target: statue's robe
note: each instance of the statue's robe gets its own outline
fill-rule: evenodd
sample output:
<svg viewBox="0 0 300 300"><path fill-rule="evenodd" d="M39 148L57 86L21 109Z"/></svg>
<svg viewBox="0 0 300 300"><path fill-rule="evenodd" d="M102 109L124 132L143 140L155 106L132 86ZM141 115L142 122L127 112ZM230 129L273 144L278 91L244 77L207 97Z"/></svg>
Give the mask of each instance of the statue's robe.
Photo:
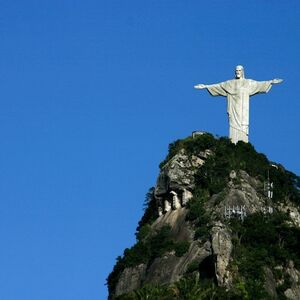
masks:
<svg viewBox="0 0 300 300"><path fill-rule="evenodd" d="M229 119L229 136L232 142L236 143L241 140L241 141L248 142L249 130L249 102L250 96L261 93L267 93L270 89L272 85L271 81L256 81L249 79L235 79L216 84L208 85L206 87L209 92L212 96L222 96L227 97L227 111Z"/></svg>

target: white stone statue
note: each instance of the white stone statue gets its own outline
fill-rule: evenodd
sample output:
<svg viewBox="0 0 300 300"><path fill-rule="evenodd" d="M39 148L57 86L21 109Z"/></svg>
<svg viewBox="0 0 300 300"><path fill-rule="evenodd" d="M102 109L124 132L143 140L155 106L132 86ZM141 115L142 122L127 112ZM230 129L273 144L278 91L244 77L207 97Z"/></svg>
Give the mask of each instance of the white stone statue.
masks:
<svg viewBox="0 0 300 300"><path fill-rule="evenodd" d="M197 89L207 89L212 96L222 96L227 97L227 111L229 119L229 137L234 144L240 141L248 142L249 130L249 97L261 93L267 93L273 84L277 84L282 82L282 79L275 79L267 81L257 81L244 78L244 66L238 65L235 70L235 79L211 85L199 84L193 87Z"/></svg>

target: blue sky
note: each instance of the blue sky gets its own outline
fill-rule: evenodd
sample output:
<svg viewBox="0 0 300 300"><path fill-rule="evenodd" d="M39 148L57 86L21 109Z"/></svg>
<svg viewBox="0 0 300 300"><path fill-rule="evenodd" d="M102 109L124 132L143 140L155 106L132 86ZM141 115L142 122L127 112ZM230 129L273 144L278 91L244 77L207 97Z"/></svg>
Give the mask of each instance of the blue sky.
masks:
<svg viewBox="0 0 300 300"><path fill-rule="evenodd" d="M0 132L1 136L0 159L0 298L7 300L27 299L34 300L76 300L107 299L105 280L115 262L115 258L135 242L134 231L143 212L143 203L147 190L156 183L159 162L163 160L170 142L190 135L193 130L203 130L222 136L228 133L225 98L211 98L207 92L193 89L196 83L212 83L232 79L235 65L244 64L247 79L266 80L277 77L285 79L283 84L274 86L268 94L255 96L251 102L250 125L250 140L258 150L295 173L300 174L299 152L300 96L299 72L300 34L299 1L255 1L103 0L48 0L0 1Z"/></svg>

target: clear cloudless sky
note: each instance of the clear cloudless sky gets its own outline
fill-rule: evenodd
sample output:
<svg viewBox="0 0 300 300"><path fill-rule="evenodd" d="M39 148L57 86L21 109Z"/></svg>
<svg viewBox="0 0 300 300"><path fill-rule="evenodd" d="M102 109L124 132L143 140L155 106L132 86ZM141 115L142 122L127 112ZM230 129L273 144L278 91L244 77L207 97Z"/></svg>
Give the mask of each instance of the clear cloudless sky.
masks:
<svg viewBox="0 0 300 300"><path fill-rule="evenodd" d="M143 212L143 203L147 190L155 185L159 163L165 158L169 142L190 135L193 130L207 131L220 136L226 136L228 132L225 97L212 98L207 92L193 89L196 83L214 83L233 78L236 64L244 65L247 79L267 80L279 77L285 80L283 84L273 86L269 94L257 95L251 100L250 139L256 149L295 173L300 174L299 150L300 78L300 2L296 0L281 1L151 0L0 0L0 241L0 300L101 300L107 298L106 278L113 268L116 257L135 242L134 232Z"/></svg>

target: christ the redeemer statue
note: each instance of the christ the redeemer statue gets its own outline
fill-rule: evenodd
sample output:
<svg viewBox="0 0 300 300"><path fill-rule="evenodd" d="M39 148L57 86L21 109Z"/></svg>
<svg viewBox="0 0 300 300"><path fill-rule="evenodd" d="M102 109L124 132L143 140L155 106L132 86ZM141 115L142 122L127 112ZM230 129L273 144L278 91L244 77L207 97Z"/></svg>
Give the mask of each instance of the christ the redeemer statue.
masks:
<svg viewBox="0 0 300 300"><path fill-rule="evenodd" d="M222 96L227 97L227 111L229 119L229 137L234 144L240 141L248 142L249 130L249 97L261 93L267 93L271 88L272 84L277 84L282 82L282 79L275 79L267 81L257 81L244 78L244 67L239 65L235 70L235 79L211 85L200 84L193 86L197 89L207 89L212 96Z"/></svg>

